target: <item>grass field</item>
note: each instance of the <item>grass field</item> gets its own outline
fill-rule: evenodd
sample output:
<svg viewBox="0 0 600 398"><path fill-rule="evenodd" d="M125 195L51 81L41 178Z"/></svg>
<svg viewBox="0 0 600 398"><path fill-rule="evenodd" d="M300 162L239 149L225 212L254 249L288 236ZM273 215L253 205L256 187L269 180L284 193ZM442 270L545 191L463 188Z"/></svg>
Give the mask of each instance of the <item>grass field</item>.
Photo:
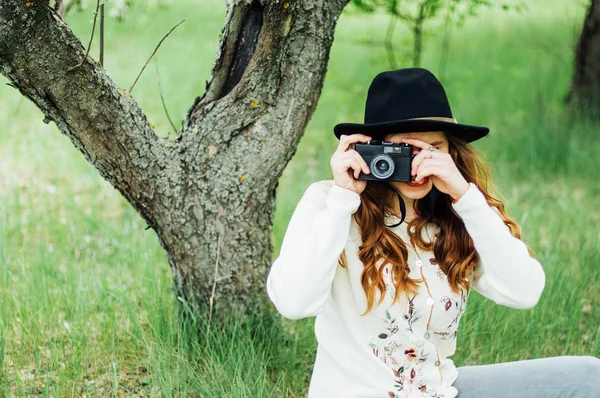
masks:
<svg viewBox="0 0 600 398"><path fill-rule="evenodd" d="M300 397L306 394L316 347L312 331L313 319L285 322L284 331L271 326L258 327L260 338L253 341L248 332L232 324L230 329L206 336L179 327L167 260L155 236L131 207L83 158L56 126L42 124L43 114L4 83L0 87L0 396L185 396L218 397ZM600 179L600 145L599 124L570 118L562 100L569 87L574 42L586 11L579 2L528 1L528 10L521 13L487 11L460 29L454 29L443 81L458 121L491 126L491 136L475 144L492 164L495 180L507 202L509 214L521 224L524 239L535 251L546 272L547 285L537 307L524 311L501 307L473 293L461 324L455 361L459 366L558 355L600 355ZM157 59L166 103L177 125L208 79L225 13L222 0L195 2L188 0L171 3L169 7L137 8L124 23L108 22L106 69L119 84L128 88L160 38L181 19L187 19L161 47ZM384 47L363 42L383 40L386 17L346 13L340 18L322 97L292 162L288 166L279 185L273 237L277 252L288 221L301 194L312 181L331 178L328 161L337 144L331 128L340 121L361 121L366 90L375 73L388 68ZM133 93L161 135L171 130L163 111L156 81L155 64L151 63ZM438 74L443 28L439 23L429 24L423 65ZM91 28L89 12L68 16L68 22L85 43ZM406 42L409 33L397 28L397 42ZM399 44L399 62L409 57Z"/></svg>

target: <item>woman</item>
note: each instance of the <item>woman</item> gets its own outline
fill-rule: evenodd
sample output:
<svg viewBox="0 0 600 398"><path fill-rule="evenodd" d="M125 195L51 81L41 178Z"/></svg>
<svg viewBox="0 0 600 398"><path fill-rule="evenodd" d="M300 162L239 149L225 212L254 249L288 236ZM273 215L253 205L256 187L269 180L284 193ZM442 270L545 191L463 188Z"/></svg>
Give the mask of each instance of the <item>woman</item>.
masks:
<svg viewBox="0 0 600 398"><path fill-rule="evenodd" d="M505 214L503 203L489 194L486 169L475 151L468 143L485 136L489 130L484 127L459 124L452 116L446 95L439 81L426 69L413 68L380 73L369 87L364 124L338 124L333 131L340 142L330 161L333 179L311 184L298 204L286 231L279 256L273 264L267 279L268 295L280 313L291 320L316 315L315 327L318 349L308 393L309 397L461 397L600 397L600 360L592 357L558 357L489 365L457 367L449 357L455 352L458 327L471 288L500 305L524 309L536 306L545 284L544 270L520 238L519 226ZM352 147L374 139L413 145L414 157L411 164L412 182L358 180L361 173L370 174L369 166Z"/></svg>

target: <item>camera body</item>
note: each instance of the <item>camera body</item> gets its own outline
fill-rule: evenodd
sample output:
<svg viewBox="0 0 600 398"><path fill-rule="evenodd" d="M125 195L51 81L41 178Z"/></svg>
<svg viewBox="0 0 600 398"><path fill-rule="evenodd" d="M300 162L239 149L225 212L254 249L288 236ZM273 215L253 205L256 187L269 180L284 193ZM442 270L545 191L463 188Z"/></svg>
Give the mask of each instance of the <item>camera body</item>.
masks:
<svg viewBox="0 0 600 398"><path fill-rule="evenodd" d="M366 174L361 171L357 180L384 181L397 181L406 182L411 181L411 165L413 157L413 146L405 143L395 143L377 140L371 140L365 144L361 143L355 143L355 149L361 156L367 164L371 172L370 174Z"/></svg>

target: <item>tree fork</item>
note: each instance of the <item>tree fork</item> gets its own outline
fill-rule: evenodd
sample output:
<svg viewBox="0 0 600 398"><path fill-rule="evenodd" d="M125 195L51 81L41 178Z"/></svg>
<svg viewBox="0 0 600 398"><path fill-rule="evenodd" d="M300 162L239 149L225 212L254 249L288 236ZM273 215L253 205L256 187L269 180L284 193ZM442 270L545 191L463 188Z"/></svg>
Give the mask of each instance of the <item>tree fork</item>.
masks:
<svg viewBox="0 0 600 398"><path fill-rule="evenodd" d="M196 100L185 118L182 129L173 141L156 135L134 99L110 79L101 66L88 57L81 67L68 71L85 56L85 49L58 15L51 11L47 1L0 0L0 71L58 127L113 186L120 191L156 232L173 272L174 289L183 306L200 315L208 314L210 299L214 300L214 314L251 313L267 302L264 285L272 254L272 224L275 208L275 189L279 178L295 151L321 92L336 22L347 0L313 0L309 2L282 2L277 0L233 1L229 7L210 81L204 94Z"/></svg>

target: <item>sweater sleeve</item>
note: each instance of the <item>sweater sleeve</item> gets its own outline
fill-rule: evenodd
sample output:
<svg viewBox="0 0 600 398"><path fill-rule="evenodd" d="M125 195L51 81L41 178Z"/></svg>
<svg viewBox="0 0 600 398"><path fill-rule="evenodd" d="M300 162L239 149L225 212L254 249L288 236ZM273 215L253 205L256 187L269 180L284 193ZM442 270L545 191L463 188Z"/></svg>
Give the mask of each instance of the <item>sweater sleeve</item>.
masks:
<svg viewBox="0 0 600 398"><path fill-rule="evenodd" d="M339 257L345 246L349 235L351 216L358 208L361 202L359 194L334 184L332 179L313 183L307 189L297 205L289 223L283 239L279 255L272 265L267 277L266 288L269 297L279 312L285 317L291 319L298 319L317 315L329 297Z"/></svg>
<svg viewBox="0 0 600 398"><path fill-rule="evenodd" d="M452 205L462 220L473 241L480 260L472 275L472 288L498 304L514 308L525 309L532 308L538 302L545 285L545 274L541 265L537 260L531 257L524 242L512 235L508 227L497 212L490 206L482 193L475 184L471 183L469 189L457 202Z"/></svg>

